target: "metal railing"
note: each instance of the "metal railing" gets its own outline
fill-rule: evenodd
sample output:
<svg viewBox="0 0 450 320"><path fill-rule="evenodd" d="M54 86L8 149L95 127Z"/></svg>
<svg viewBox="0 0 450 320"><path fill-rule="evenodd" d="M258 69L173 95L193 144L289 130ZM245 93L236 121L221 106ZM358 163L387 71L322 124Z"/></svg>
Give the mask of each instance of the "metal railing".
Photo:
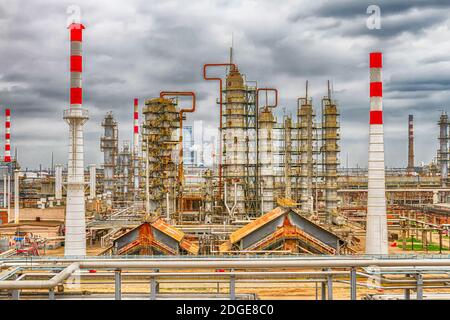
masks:
<svg viewBox="0 0 450 320"><path fill-rule="evenodd" d="M126 298L129 293L122 292L122 283L128 279L137 278L139 283L150 283L149 298L154 299L162 297L158 290L160 283L199 283L203 286L207 283L227 283L229 299L237 299L236 288L238 284L259 283L279 284L284 283L316 283L316 299L318 295L317 283L321 285L320 291L322 299L333 299L333 283L349 285L349 299L357 299L357 287L365 287L370 289L403 290L405 299L409 299L411 290L415 290L417 299L422 299L424 290L450 290L450 256L419 256L406 255L402 256L328 256L288 257L282 256L254 257L168 257L164 256L144 257L75 257L71 258L43 257L31 259L19 258L0 259L0 269L8 269L0 275L0 290L7 290L13 299L19 299L21 291L41 292L47 289L49 299L55 299L55 288L66 284L69 278L78 277L80 285L91 285L96 283L86 279L109 280L100 284L114 283L114 299ZM48 280L26 280L34 277L40 279L48 277Z"/></svg>

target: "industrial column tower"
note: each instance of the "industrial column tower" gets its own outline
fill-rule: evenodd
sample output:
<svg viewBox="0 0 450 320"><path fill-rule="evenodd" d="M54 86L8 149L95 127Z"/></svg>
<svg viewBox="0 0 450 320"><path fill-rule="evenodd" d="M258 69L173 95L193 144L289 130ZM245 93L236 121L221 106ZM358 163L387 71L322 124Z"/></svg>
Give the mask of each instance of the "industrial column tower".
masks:
<svg viewBox="0 0 450 320"><path fill-rule="evenodd" d="M443 111L441 115L438 123L440 128L439 142L440 146L438 154L438 158L440 166L441 182L441 186L445 187L447 183L448 173L448 162L449 158L448 145L449 138L448 134L448 130L449 124L448 115Z"/></svg>
<svg viewBox="0 0 450 320"><path fill-rule="evenodd" d="M69 152L67 182L66 219L65 244L65 256L86 256L86 250L85 209L84 178L84 166L83 125L88 119L88 113L86 109L82 109L82 32L84 25L77 23L72 23L68 28L70 31L70 45L71 49L70 64L70 108L64 111L64 119L69 123Z"/></svg>
<svg viewBox="0 0 450 320"><path fill-rule="evenodd" d="M388 254L387 231L386 201L385 192L385 175L384 152L384 140L382 110L382 79L381 75L382 61L382 53L378 52L374 52L370 54L370 118L369 141L368 178L368 194L367 207L366 230L366 254Z"/></svg>
<svg viewBox="0 0 450 320"><path fill-rule="evenodd" d="M413 119L413 115L409 115L408 120L408 162L407 171L409 172L413 172L414 170L414 138Z"/></svg>

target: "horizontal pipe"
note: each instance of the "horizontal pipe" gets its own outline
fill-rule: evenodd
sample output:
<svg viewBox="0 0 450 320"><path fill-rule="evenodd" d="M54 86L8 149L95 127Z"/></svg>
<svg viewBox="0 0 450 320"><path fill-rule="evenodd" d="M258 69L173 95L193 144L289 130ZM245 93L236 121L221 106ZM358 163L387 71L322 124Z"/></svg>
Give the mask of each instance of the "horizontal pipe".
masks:
<svg viewBox="0 0 450 320"><path fill-rule="evenodd" d="M358 260L342 259L304 259L286 260L276 259L272 260L256 259L239 260L237 259L225 259L213 261L202 260L194 261L187 260L181 261L151 261L147 260L141 261L129 261L125 260L119 261L94 261L84 260L72 263L62 271L49 280L34 280L14 281L8 280L0 281L0 289L49 289L53 288L67 279L77 270L82 269L112 268L117 269L202 269L218 268L225 269L253 268L257 269L270 268L341 268L364 267L374 266L381 267L387 267L392 266L403 267L446 266L450 267L450 258L444 258L442 259L363 259Z"/></svg>

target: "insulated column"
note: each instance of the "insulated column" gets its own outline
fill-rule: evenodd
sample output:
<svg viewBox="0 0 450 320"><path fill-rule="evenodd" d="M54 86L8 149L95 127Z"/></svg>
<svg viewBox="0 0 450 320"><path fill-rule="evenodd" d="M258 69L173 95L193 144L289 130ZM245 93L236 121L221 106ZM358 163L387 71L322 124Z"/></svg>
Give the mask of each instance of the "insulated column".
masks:
<svg viewBox="0 0 450 320"><path fill-rule="evenodd" d="M378 52L374 52L370 54L370 118L369 141L368 180L367 220L366 221L366 254L388 254L386 205L385 188L384 142L382 108L382 80L381 76L382 60L382 53Z"/></svg>
<svg viewBox="0 0 450 320"><path fill-rule="evenodd" d="M84 156L83 133L83 126L88 118L88 111L82 108L82 31L85 27L81 24L73 23L69 26L70 34L70 46L71 50L70 63L70 108L64 112L64 119L68 122L70 130L69 152L67 180L66 220L65 239L65 256L86 256L86 250L85 210L84 177Z"/></svg>

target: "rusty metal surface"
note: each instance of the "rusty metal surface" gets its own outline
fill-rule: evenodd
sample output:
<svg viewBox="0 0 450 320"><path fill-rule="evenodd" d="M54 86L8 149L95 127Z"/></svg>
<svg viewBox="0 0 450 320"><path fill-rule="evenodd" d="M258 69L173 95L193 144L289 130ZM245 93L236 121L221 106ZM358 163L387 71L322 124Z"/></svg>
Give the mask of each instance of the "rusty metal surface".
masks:
<svg viewBox="0 0 450 320"><path fill-rule="evenodd" d="M162 219L159 219L154 222L150 225L155 228L179 242L183 239L184 235L184 233L178 229L172 226L167 223Z"/></svg>
<svg viewBox="0 0 450 320"><path fill-rule="evenodd" d="M285 213L290 209L282 207L278 207L270 211L259 218L253 221L241 228L234 232L230 236L230 240L231 244L233 244L240 240L247 235L258 229L269 222Z"/></svg>

